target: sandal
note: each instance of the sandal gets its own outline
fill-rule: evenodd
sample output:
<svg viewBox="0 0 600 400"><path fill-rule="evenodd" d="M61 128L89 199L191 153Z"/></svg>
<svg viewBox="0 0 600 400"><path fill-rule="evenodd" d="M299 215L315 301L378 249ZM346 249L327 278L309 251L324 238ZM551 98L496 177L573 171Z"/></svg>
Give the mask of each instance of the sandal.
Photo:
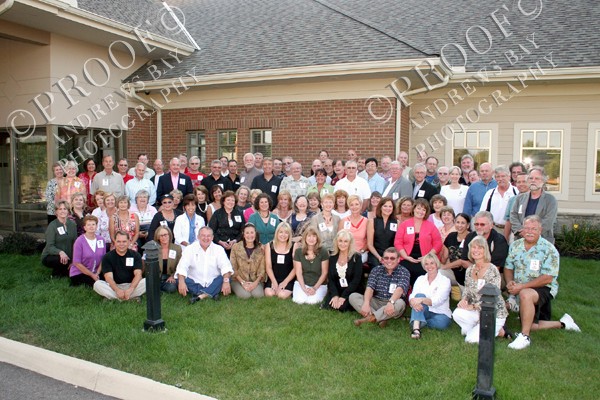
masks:
<svg viewBox="0 0 600 400"><path fill-rule="evenodd" d="M502 329L504 331L504 335L502 337L506 338L510 340L514 339L515 337L514 333L507 328L505 324Z"/></svg>
<svg viewBox="0 0 600 400"><path fill-rule="evenodd" d="M420 329L413 329L411 334L411 338L414 339L420 339L421 337L421 333Z"/></svg>

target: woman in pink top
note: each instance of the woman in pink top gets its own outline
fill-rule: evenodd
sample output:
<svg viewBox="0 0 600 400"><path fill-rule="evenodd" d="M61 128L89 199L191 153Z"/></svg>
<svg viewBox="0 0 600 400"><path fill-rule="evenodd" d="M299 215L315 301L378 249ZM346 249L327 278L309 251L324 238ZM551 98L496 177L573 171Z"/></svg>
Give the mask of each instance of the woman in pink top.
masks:
<svg viewBox="0 0 600 400"><path fill-rule="evenodd" d="M412 286L418 277L426 273L420 265L423 256L433 251L436 255L440 253L442 246L441 236L439 231L432 222L427 221L430 211L429 201L423 199L416 199L413 208L413 217L403 222L398 229L393 246L399 251L402 265L407 268L410 273L410 284Z"/></svg>
<svg viewBox="0 0 600 400"><path fill-rule="evenodd" d="M361 255L361 259L364 264L367 260L368 255L367 234L368 219L361 215L362 202L360 198L354 194L348 197L347 203L350 211L350 215L340 220L338 231L344 229L350 231L354 239L356 250Z"/></svg>

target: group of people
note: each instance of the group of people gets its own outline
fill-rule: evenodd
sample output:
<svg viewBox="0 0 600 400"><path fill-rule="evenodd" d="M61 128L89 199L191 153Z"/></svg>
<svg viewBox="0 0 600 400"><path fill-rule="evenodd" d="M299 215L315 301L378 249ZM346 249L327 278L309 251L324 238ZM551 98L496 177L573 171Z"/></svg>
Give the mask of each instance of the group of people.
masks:
<svg viewBox="0 0 600 400"><path fill-rule="evenodd" d="M136 166L128 171L126 159L118 161L118 172L113 171L114 161L110 155L102 159L103 171L96 172L93 160L86 160L78 177L76 164L56 165L47 190L49 223L42 260L57 275L69 275L73 285L87 284L104 297L123 300L140 297L145 292L143 244L152 238L160 246L161 290L188 296L191 303L232 293L241 298L273 297L290 298L298 304L321 304L322 308L344 311L355 310L362 315L354 324L377 323L382 327L403 315L407 305L411 306L411 338L420 339L422 327L445 329L455 320L468 343L479 342L480 288L489 283L506 292L509 301L498 295L496 336L513 338L505 323L509 311L520 312L522 330L508 347L519 349L530 345L530 330L552 328L579 329L568 313L559 321L551 322L550 303L558 291L559 256L554 246L553 228L557 212L556 199L545 191L546 175L541 167L527 168L516 161L509 168L482 163L475 172L473 156L463 155L460 167L439 167L436 157L426 157L410 168L407 154L401 151L396 160L358 157L351 149L346 160L332 160L324 149L312 163L310 177L302 175L302 165L288 156L278 160L249 152L243 156L244 170L238 171L237 161L224 158L211 162L209 176L200 172L200 158L182 155L172 158L165 172L159 159L149 169L147 154L139 154ZM459 302L455 311L450 311L450 297Z"/></svg>

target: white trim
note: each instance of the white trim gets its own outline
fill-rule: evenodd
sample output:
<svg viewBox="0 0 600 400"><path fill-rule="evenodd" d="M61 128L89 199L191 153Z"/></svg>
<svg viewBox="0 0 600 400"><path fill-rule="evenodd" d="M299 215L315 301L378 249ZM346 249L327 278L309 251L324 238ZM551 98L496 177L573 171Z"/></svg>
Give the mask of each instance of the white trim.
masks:
<svg viewBox="0 0 600 400"><path fill-rule="evenodd" d="M588 208L584 209L579 208L575 209L560 207L559 205L558 211L558 215L561 216L572 216L583 215L598 216L598 211L591 209Z"/></svg>
<svg viewBox="0 0 600 400"><path fill-rule="evenodd" d="M570 157L571 145L570 141L571 135L571 123L545 122L542 121L534 123L518 123L514 124L513 139L513 153L517 159L521 159L521 130L562 130L561 167L560 166L561 188L560 192L549 192L559 201L565 201L569 200L570 164Z"/></svg>
<svg viewBox="0 0 600 400"><path fill-rule="evenodd" d="M588 128L588 147L586 171L585 190L585 201L594 202L600 202L600 193L594 192L595 186L596 163L600 161L600 160L596 160L598 148L596 146L596 136L597 132L600 132L600 123L589 123Z"/></svg>
<svg viewBox="0 0 600 400"><path fill-rule="evenodd" d="M600 66L553 68L548 65L541 65L544 71L544 75L539 74L537 81L563 79L581 79L600 78ZM524 74L531 75L530 70L526 69L524 70L505 70L498 72L492 71L488 71L488 77L490 82L496 82L517 81L519 76ZM452 73L450 83L459 83L466 79L471 79L475 80L480 71L470 71L463 73Z"/></svg>
<svg viewBox="0 0 600 400"><path fill-rule="evenodd" d="M490 138L489 159L490 163L495 166L497 162L498 150L499 123L473 123L471 124L463 124L465 131L472 130L490 130L491 132ZM453 161L453 153L454 147L453 143L454 137L454 132L463 130L452 128L453 132L453 137L451 142L445 145L445 165L449 166Z"/></svg>

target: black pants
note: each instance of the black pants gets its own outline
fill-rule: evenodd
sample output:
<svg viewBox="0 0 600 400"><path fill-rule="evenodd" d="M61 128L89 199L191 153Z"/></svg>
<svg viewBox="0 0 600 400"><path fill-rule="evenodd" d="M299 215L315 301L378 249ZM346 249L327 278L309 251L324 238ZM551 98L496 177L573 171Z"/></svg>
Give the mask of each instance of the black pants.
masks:
<svg viewBox="0 0 600 400"><path fill-rule="evenodd" d="M70 277L70 286L78 286L83 285L91 287L94 285L95 281L93 278L87 275L84 274L81 274Z"/></svg>
<svg viewBox="0 0 600 400"><path fill-rule="evenodd" d="M62 264L60 261L60 256L56 255L46 255L42 260L43 265L52 269L52 276L63 277L67 277L68 275L70 264Z"/></svg>

